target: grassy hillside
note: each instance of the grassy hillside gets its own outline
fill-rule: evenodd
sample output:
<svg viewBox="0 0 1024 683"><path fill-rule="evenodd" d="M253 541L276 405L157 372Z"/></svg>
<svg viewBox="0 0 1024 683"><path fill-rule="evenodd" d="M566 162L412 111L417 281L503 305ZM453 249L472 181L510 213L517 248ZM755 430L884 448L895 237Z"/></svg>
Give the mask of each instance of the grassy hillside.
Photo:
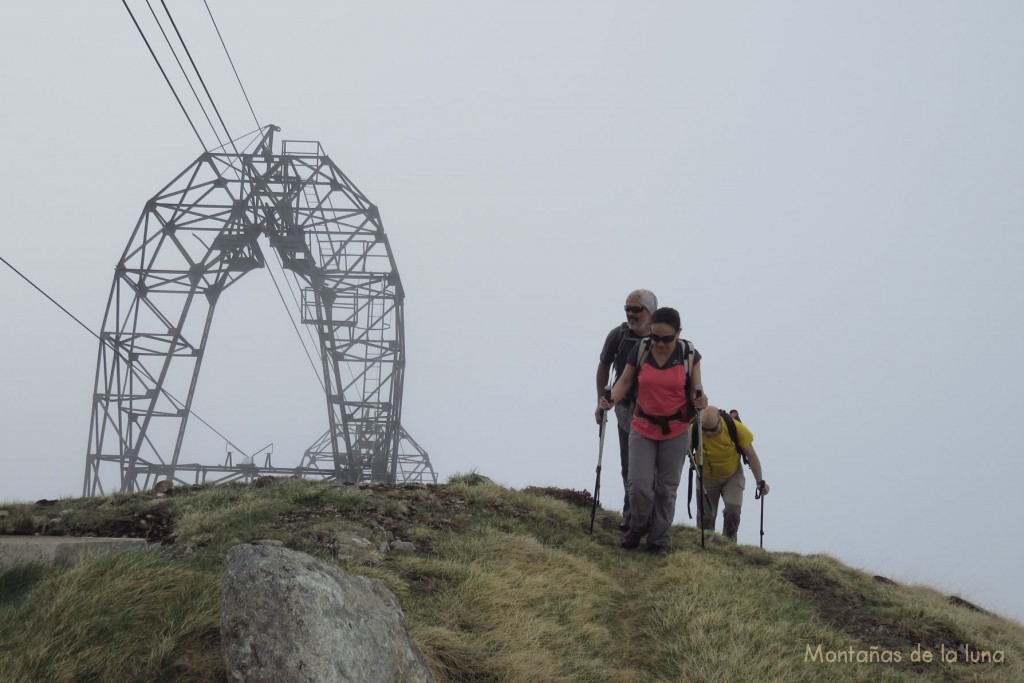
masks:
<svg viewBox="0 0 1024 683"><path fill-rule="evenodd" d="M273 538L353 572L380 579L398 596L414 638L439 681L578 681L595 682L716 681L1024 681L1024 627L926 588L892 584L851 569L829 556L773 553L712 538L702 550L696 529L681 526L674 529L673 552L665 559L618 548L617 514L603 510L590 536L588 493L554 489L505 490L471 473L440 486L353 486L286 479L175 489L167 497L151 493L0 506L0 534L141 536L156 542L152 551L91 560L65 571L30 564L0 571L0 681L224 681L219 642L220 579L225 551L234 543ZM416 553L381 552L384 540L411 541Z"/></svg>

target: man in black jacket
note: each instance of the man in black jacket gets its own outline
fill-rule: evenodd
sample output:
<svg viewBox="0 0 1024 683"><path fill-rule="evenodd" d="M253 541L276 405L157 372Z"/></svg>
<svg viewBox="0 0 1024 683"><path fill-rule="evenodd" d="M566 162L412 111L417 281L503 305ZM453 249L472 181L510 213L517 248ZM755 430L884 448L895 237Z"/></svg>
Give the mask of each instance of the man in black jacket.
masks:
<svg viewBox="0 0 1024 683"><path fill-rule="evenodd" d="M629 354L639 340L650 334L651 315L658 308L657 297L650 290L638 289L628 295L625 302L626 321L612 329L607 336L601 352L596 374L597 399L600 400L609 384L610 371L614 365L616 379L620 376ZM623 511L623 524L619 527L624 530L629 528L628 463L629 459L628 440L636 392L632 392L614 407L619 439L622 481L625 492ZM595 417L598 423L602 421L602 410L599 405L595 410Z"/></svg>

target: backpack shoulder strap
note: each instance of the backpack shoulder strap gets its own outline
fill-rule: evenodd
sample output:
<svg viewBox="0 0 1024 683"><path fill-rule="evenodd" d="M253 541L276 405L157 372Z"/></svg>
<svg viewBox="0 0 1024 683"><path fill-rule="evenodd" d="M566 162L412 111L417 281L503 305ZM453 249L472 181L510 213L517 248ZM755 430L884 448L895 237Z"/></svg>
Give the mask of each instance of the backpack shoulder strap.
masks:
<svg viewBox="0 0 1024 683"><path fill-rule="evenodd" d="M747 459L740 445L739 441L737 428L733 419L729 413L722 409L719 409L719 416L725 421L727 430L732 441L744 464L749 466Z"/></svg>
<svg viewBox="0 0 1024 683"><path fill-rule="evenodd" d="M618 330L618 342L616 345L616 355L621 352L624 344L628 338L629 332L628 323L620 323Z"/></svg>
<svg viewBox="0 0 1024 683"><path fill-rule="evenodd" d="M685 339L679 339L683 347L683 359L686 372L688 378L692 371L694 355L694 348L691 342Z"/></svg>
<svg viewBox="0 0 1024 683"><path fill-rule="evenodd" d="M695 353L692 343L688 340L684 339L680 339L680 344L682 348L683 363L685 371L685 391L688 398L691 394L693 361ZM691 404L689 411L691 417L697 413Z"/></svg>
<svg viewBox="0 0 1024 683"><path fill-rule="evenodd" d="M638 353L637 358L637 363L633 377L633 389L630 391L635 391L637 387L640 370L650 351L650 339L646 337L640 339L637 345L637 349Z"/></svg>
<svg viewBox="0 0 1024 683"><path fill-rule="evenodd" d="M636 374L639 374L639 370L649 354L651 345L649 337L643 337L638 343L638 358L636 368Z"/></svg>

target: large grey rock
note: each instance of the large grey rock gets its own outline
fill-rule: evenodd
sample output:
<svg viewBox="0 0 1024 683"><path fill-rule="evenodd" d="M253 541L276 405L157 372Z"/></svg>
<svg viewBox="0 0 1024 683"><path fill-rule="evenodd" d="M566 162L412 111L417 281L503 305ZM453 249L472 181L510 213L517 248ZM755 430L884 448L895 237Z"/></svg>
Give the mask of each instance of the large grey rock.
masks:
<svg viewBox="0 0 1024 683"><path fill-rule="evenodd" d="M221 629L224 657L230 681L287 683L356 682L362 683L433 682L429 669L410 639L400 607L394 597L380 581L350 574L302 553L278 547L240 544L231 548L227 555L223 584Z"/></svg>

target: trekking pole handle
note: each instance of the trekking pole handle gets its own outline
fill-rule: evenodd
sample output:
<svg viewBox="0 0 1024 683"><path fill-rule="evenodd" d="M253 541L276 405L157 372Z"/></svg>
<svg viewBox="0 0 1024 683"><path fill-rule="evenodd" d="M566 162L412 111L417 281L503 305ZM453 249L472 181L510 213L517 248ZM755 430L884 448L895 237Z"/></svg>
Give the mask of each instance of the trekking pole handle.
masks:
<svg viewBox="0 0 1024 683"><path fill-rule="evenodd" d="M698 384L694 387L695 395L695 396L699 397L703 395L703 388L702 384Z"/></svg>
<svg viewBox="0 0 1024 683"><path fill-rule="evenodd" d="M763 488L766 483L763 479L757 482L757 486L755 490L755 501L763 496Z"/></svg>
<svg viewBox="0 0 1024 683"><path fill-rule="evenodd" d="M599 434L603 435L606 418L607 414L607 410L603 409L601 411L601 421L599 424ZM611 389L606 387L603 394L603 398L610 402L611 400Z"/></svg>

